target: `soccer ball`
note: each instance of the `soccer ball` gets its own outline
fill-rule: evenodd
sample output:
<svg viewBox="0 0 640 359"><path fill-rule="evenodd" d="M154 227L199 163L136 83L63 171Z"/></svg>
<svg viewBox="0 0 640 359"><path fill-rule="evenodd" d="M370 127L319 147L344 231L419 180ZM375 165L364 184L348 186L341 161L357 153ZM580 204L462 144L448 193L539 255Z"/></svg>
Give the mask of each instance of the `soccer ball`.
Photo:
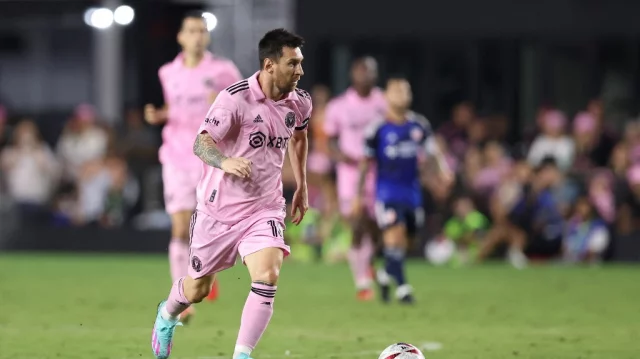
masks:
<svg viewBox="0 0 640 359"><path fill-rule="evenodd" d="M424 355L421 352L418 348L410 344L404 343L397 343L389 346L380 354L379 359L425 359Z"/></svg>

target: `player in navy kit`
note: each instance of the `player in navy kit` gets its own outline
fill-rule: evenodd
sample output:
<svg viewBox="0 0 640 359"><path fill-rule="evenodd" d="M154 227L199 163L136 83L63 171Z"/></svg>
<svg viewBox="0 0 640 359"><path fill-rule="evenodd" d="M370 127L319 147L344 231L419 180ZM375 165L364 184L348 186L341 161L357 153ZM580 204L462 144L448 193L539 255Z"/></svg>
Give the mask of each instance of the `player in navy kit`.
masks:
<svg viewBox="0 0 640 359"><path fill-rule="evenodd" d="M412 91L409 83L405 78L396 77L388 79L385 93L388 104L386 115L372 126L366 135L365 153L367 158L361 162L360 170L359 194L353 206L354 216L362 212L362 198L365 175L370 165L375 164L377 168L376 195L376 219L383 235L385 268L378 270L377 277L383 301L388 302L390 298L390 290L391 278L397 283L396 296L402 303L413 303L412 287L406 282L404 271L404 260L409 241L423 223L424 217L422 194L420 181L421 167L427 156L432 156L439 169L439 173L446 182L452 181L453 176L432 136L431 126L424 117L411 111Z"/></svg>

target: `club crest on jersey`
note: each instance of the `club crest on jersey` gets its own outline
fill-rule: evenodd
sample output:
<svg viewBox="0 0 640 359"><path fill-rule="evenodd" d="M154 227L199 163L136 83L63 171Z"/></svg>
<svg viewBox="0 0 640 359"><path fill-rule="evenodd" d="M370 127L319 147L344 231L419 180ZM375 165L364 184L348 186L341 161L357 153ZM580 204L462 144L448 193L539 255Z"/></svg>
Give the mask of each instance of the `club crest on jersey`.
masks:
<svg viewBox="0 0 640 359"><path fill-rule="evenodd" d="M411 138L416 142L418 142L422 140L423 139L423 135L422 131L418 128L413 128L410 133Z"/></svg>
<svg viewBox="0 0 640 359"><path fill-rule="evenodd" d="M287 127L288 128L293 128L295 124L295 116L294 112L288 112L285 117L285 124Z"/></svg>
<svg viewBox="0 0 640 359"><path fill-rule="evenodd" d="M191 260L191 264L193 269L197 272L200 272L202 269L202 263L200 259L196 256L193 256Z"/></svg>
<svg viewBox="0 0 640 359"><path fill-rule="evenodd" d="M213 79L209 78L205 78L204 81L204 85L208 88L212 88L214 87L214 83Z"/></svg>

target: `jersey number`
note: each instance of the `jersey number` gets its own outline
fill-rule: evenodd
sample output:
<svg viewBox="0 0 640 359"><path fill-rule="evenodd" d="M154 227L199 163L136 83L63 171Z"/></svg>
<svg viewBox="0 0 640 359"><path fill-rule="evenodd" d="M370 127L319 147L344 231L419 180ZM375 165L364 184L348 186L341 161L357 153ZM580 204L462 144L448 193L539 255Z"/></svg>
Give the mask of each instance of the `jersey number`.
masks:
<svg viewBox="0 0 640 359"><path fill-rule="evenodd" d="M279 224L280 223L277 223L273 220L269 220L268 223L270 225L272 232L273 237L278 237L282 238L283 236L283 231Z"/></svg>

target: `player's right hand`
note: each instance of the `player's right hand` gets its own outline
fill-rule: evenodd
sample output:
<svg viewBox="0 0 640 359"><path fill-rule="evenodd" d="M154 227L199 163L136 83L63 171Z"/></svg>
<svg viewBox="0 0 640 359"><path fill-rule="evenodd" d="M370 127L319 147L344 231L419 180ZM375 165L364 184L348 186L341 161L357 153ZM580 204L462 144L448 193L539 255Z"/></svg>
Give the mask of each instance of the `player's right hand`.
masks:
<svg viewBox="0 0 640 359"><path fill-rule="evenodd" d="M243 178L249 177L251 173L251 169L252 161L245 158L239 157L234 158L228 158L222 161L220 168L226 173L234 175Z"/></svg>
<svg viewBox="0 0 640 359"><path fill-rule="evenodd" d="M154 105L150 104L147 104L144 109L144 117L147 122L148 123L154 125L161 123L161 119L159 115L159 112Z"/></svg>

